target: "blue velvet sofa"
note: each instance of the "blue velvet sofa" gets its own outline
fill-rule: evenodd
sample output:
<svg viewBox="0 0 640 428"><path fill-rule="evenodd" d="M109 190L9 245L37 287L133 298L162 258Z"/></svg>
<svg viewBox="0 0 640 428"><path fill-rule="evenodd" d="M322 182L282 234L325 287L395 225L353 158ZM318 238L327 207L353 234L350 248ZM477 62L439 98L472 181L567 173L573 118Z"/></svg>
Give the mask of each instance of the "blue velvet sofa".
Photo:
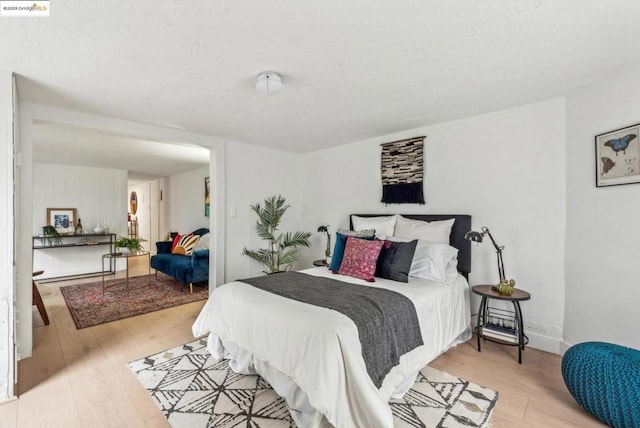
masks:
<svg viewBox="0 0 640 428"><path fill-rule="evenodd" d="M190 255L171 254L172 241L160 241L156 243L157 250L157 254L151 257L150 266L156 270L156 276L158 271L162 272L185 284L189 284L191 293L193 289L193 283L205 282L208 281L209 269L209 249L204 249L196 250ZM210 231L206 228L200 228L192 233L201 236Z"/></svg>

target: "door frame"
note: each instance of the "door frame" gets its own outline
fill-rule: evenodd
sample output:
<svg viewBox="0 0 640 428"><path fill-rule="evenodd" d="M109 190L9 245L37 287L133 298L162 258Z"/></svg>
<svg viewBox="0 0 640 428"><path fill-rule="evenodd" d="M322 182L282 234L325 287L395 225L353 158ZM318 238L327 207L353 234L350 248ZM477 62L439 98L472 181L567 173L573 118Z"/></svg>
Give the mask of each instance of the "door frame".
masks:
<svg viewBox="0 0 640 428"><path fill-rule="evenodd" d="M34 123L48 122L109 132L162 143L196 145L209 149L210 153L210 176L214 178L211 191L213 211L209 226L215 248L210 254L210 290L223 283L225 276L225 256L224 252L225 238L225 141L219 138L193 133L177 129L113 118L29 103L20 103L19 108L18 134L21 163L16 192L19 197L17 210L20 214L21 222L16 232L17 248L17 257L15 286L17 291L15 300L18 310L17 314L18 328L15 335L17 346L16 359L31 357L33 345L31 299L32 250L33 204L32 200L33 190L32 176L33 168L33 151L32 130Z"/></svg>

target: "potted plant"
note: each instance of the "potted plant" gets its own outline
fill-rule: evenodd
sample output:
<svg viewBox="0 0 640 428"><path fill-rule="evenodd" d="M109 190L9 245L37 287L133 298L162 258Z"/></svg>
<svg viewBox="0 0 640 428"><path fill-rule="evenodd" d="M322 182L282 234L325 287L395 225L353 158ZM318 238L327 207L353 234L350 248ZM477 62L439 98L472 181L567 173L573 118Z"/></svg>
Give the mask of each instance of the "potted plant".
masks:
<svg viewBox="0 0 640 428"><path fill-rule="evenodd" d="M144 249L141 243L142 241L141 239L136 237L132 238L123 237L118 239L114 242L114 246L115 246L118 252L125 253L135 253L140 251Z"/></svg>
<svg viewBox="0 0 640 428"><path fill-rule="evenodd" d="M256 225L258 236L268 242L268 248L256 250L249 250L245 247L242 254L247 256L263 264L266 268L264 272L268 274L280 272L291 269L291 265L297 260L298 254L297 246L309 247L311 232L297 232L293 233L289 232L277 234L278 227L285 212L291 206L286 204L286 199L280 195L265 199L263 208L259 203L251 206L251 209L257 214L258 218Z"/></svg>
<svg viewBox="0 0 640 428"><path fill-rule="evenodd" d="M51 246L55 244L56 245L61 245L62 241L60 233L56 230L54 226L50 225L42 226L42 233L41 242L44 246L46 240L47 245Z"/></svg>

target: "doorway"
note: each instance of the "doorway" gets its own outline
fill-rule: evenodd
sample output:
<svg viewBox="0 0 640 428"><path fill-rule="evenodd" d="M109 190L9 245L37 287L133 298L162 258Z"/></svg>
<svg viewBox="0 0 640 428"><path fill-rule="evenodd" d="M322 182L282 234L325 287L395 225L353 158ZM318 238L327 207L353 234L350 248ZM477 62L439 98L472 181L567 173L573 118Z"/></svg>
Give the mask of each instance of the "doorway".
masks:
<svg viewBox="0 0 640 428"><path fill-rule="evenodd" d="M224 236L223 218L224 208L224 142L218 139L173 129L110 118L96 116L26 103L21 103L20 108L19 129L20 133L21 167L19 172L17 193L20 197L17 209L21 215L21 222L17 231L18 253L16 271L22 273L18 276L16 303L18 309L18 328L16 335L19 349L18 359L29 357L33 346L30 284L33 260L31 244L35 222L44 220L35 204L33 176L35 157L40 152L35 150L37 126L51 126L56 134L62 135L74 127L76 131L93 133L97 139L116 136L128 141L123 150L104 143L94 147L92 154L104 161L111 161L117 156L136 165L132 170L149 161L149 157L132 155L137 146L132 140L143 140L154 144L156 152L175 149L182 151L189 146L205 150L209 161L209 173L218 179L212 189L213 205L216 210L209 223L212 234ZM210 283L212 287L224 278L223 240L214 239L216 246L210 265ZM88 143L76 140L74 144L67 146L64 150L54 149L55 144L51 143L44 147L62 163L71 164L79 151L78 147ZM128 181L126 176L122 183L122 226L117 226L124 234L128 230L126 224ZM89 202L85 205L91 217L103 218L102 211L91 212L95 205ZM102 191L100 185L93 185L94 196ZM115 213L110 223L119 224L119 214ZM83 177L78 177L75 181L81 181ZM167 163L175 162L168 158Z"/></svg>

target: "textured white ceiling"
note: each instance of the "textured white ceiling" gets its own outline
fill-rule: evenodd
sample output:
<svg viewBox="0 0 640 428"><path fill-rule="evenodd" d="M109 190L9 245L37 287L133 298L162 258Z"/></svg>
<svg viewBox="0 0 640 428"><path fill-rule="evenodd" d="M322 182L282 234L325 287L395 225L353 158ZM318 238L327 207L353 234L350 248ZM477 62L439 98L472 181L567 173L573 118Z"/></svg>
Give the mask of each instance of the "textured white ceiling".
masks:
<svg viewBox="0 0 640 428"><path fill-rule="evenodd" d="M299 152L304 152L553 97L639 63L640 0L460 0L382 1L376 0L270 1L150 0L122 1L53 0L50 18L0 18L0 65L19 73L19 93L24 100L139 121L178 127L201 133ZM282 73L285 90L271 98L257 93L254 86L258 72L272 70Z"/></svg>

